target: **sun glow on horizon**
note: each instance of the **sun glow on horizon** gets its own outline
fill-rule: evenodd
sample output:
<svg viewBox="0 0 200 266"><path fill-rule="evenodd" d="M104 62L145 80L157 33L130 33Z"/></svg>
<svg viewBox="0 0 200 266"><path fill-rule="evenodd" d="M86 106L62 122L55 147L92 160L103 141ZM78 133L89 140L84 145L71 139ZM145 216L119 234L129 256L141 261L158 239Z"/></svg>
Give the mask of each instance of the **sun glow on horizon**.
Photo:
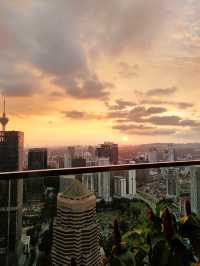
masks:
<svg viewBox="0 0 200 266"><path fill-rule="evenodd" d="M122 139L123 142L128 142L128 140L129 140L127 136L123 136Z"/></svg>

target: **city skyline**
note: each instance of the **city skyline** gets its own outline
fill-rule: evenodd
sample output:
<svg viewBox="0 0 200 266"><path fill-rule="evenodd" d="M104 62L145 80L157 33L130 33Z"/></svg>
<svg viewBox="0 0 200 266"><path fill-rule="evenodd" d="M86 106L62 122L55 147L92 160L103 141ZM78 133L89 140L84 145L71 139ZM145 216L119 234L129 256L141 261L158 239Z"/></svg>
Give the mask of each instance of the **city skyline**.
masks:
<svg viewBox="0 0 200 266"><path fill-rule="evenodd" d="M101 1L97 3L92 1L58 1L30 1L17 0L12 2L3 0L0 5L0 35L1 43L0 92L7 97L7 115L10 120L6 130L16 130L20 128L25 134L25 145L36 146L55 146L75 144L98 144L105 140L121 144L137 144L157 142L199 142L200 119L198 112L198 100L200 95L199 84L199 58L200 53L199 40L199 30L200 26L199 17L200 5L197 0L176 0L171 3L165 0L149 0L122 1Z"/></svg>

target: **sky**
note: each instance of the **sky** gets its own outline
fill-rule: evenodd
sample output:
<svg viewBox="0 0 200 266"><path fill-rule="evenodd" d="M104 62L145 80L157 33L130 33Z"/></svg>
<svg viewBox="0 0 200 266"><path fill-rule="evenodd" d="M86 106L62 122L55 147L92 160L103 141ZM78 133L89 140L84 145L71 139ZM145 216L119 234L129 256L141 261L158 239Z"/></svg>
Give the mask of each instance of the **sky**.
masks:
<svg viewBox="0 0 200 266"><path fill-rule="evenodd" d="M200 0L101 0L97 1L89 0L0 0L0 93L6 97L7 114L10 120L7 129L25 131L25 145L40 146L83 144L95 144L104 141L112 141L122 144L136 144L156 142L199 142L200 120L199 106L200 92Z"/></svg>

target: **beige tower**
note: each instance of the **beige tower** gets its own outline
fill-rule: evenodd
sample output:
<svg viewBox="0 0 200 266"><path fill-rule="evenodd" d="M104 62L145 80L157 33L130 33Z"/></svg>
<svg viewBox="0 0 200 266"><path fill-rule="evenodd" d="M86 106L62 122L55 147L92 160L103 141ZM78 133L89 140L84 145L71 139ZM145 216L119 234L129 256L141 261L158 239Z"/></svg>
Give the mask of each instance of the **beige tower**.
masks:
<svg viewBox="0 0 200 266"><path fill-rule="evenodd" d="M99 227L96 221L96 198L94 194L87 191L87 190L79 181L75 179L71 183L66 191L58 194L57 205L57 216L54 225L53 235L52 258L52 262L54 266L71 266L71 259L74 258L77 266L96 266L100 265L99 231Z"/></svg>

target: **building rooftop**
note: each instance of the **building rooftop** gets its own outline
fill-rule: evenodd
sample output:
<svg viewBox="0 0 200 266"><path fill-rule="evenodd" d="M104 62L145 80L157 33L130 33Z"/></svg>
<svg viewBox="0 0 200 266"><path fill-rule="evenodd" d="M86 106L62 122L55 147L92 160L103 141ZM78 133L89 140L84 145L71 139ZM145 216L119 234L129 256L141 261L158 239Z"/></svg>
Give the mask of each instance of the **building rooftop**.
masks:
<svg viewBox="0 0 200 266"><path fill-rule="evenodd" d="M74 179L66 190L62 193L64 197L70 198L74 197L74 198L78 197L82 197L88 195L89 193L87 189L79 180L75 179Z"/></svg>

